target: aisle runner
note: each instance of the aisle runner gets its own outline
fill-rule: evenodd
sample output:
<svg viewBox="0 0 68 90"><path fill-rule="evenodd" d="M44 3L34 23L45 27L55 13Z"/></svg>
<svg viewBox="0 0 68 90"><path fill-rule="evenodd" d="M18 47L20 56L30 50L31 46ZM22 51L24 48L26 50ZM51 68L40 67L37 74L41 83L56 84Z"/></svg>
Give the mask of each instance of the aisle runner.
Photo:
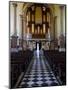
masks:
<svg viewBox="0 0 68 90"><path fill-rule="evenodd" d="M56 78L53 73L49 68L49 66L46 60L46 58L45 60L42 52L42 51L39 52L35 51L34 54L33 60L32 61L29 67L29 68L24 76L24 77L21 82L19 87L27 88L26 87L28 88L29 87L37 87L50 86L58 86L59 84Z"/></svg>

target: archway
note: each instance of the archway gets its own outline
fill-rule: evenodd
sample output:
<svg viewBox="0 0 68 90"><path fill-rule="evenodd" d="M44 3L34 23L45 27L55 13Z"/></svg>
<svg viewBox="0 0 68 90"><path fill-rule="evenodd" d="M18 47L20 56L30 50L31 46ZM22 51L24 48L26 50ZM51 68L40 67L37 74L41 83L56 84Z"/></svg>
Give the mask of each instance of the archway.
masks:
<svg viewBox="0 0 68 90"><path fill-rule="evenodd" d="M51 34L51 30L52 22L51 24L52 17L52 13L50 8L48 8L50 7L45 4L44 5L42 4L33 4L28 7L27 8L27 13L26 11L27 19L27 33L30 34L28 33L32 34L32 38L36 38L34 39L38 38L36 39L41 38L45 38L43 39L47 38L46 39L48 38L49 39Z"/></svg>

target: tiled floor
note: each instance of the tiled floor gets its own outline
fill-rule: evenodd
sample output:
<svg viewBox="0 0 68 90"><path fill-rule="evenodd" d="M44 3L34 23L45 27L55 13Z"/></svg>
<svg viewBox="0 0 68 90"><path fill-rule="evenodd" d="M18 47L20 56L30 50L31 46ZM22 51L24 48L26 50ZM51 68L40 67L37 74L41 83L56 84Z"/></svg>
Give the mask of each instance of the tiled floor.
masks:
<svg viewBox="0 0 68 90"><path fill-rule="evenodd" d="M50 69L49 65L45 58L44 59L43 52L41 51L36 51L35 50L34 55L32 62L31 62L27 71L25 75L24 74L24 78L22 78L22 80L19 86L20 87L24 88L33 87L39 87L52 86L58 86L59 84L59 83L53 73Z"/></svg>

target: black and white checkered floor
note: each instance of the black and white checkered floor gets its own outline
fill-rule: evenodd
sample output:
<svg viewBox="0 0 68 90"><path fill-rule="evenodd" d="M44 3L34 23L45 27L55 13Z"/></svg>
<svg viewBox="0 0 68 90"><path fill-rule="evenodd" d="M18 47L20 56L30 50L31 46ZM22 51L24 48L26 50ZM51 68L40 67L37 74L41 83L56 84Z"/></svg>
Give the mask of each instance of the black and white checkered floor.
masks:
<svg viewBox="0 0 68 90"><path fill-rule="evenodd" d="M26 73L24 76L24 78L22 78L22 80L19 86L19 87L24 88L35 87L39 87L52 86L58 86L59 84L59 83L53 73L50 69L48 62L46 60L43 55L42 51L39 52L35 51L34 54L33 60L32 60Z"/></svg>

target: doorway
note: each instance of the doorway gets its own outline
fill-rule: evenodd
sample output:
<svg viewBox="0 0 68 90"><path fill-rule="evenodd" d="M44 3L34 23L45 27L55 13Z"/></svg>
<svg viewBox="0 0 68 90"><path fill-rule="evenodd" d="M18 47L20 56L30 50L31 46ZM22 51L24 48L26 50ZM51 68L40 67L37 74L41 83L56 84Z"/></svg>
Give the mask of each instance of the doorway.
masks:
<svg viewBox="0 0 68 90"><path fill-rule="evenodd" d="M39 41L40 42L36 42L36 50L41 50L41 42Z"/></svg>

